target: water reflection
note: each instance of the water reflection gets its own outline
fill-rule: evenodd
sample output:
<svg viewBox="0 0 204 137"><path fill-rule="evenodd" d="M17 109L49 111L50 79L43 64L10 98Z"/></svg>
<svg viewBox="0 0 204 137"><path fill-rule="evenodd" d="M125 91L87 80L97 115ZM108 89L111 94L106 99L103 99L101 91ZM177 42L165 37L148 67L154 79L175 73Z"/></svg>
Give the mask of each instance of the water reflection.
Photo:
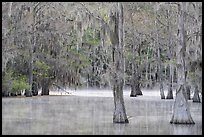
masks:
<svg viewBox="0 0 204 137"><path fill-rule="evenodd" d="M178 125L169 123L172 113L173 100L145 99L145 96L136 98L130 98L129 95L124 97L125 101L126 111L129 118L129 124L112 124L113 116L113 98L111 97L67 96L49 96L26 98L2 98L2 134L41 134L45 135L50 134L57 135L62 134L69 134L110 135L128 135L132 134L137 135L160 135L158 134L175 135L202 135L202 104L189 102L189 104L192 116L196 124L194 125Z"/></svg>
<svg viewBox="0 0 204 137"><path fill-rule="evenodd" d="M172 126L173 128L173 135L194 135L197 133L193 133L196 131L192 130L192 129L196 128L196 125L188 125L176 124Z"/></svg>

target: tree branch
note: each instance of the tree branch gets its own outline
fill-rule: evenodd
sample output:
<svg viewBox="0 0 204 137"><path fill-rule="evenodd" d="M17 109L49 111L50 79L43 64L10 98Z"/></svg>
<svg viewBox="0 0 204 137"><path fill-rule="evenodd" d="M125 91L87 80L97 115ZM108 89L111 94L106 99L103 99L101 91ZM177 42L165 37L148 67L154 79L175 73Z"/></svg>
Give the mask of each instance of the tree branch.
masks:
<svg viewBox="0 0 204 137"><path fill-rule="evenodd" d="M97 16L92 13L86 6L85 4L80 2L81 5L85 8L87 13L96 19L102 22L104 26L107 26L105 27L109 30L107 30L111 37L112 36L114 35L114 34L112 30L110 28L109 24L106 22L100 17L98 16L100 15Z"/></svg>
<svg viewBox="0 0 204 137"><path fill-rule="evenodd" d="M157 21L161 24L165 26L168 26L163 23L157 18Z"/></svg>
<svg viewBox="0 0 204 137"><path fill-rule="evenodd" d="M168 4L177 5L178 7L179 3L177 2L168 2Z"/></svg>
<svg viewBox="0 0 204 137"><path fill-rule="evenodd" d="M35 12L35 14L37 14L39 10L46 6L48 6L52 3L50 1L47 5L47 3L38 8Z"/></svg>

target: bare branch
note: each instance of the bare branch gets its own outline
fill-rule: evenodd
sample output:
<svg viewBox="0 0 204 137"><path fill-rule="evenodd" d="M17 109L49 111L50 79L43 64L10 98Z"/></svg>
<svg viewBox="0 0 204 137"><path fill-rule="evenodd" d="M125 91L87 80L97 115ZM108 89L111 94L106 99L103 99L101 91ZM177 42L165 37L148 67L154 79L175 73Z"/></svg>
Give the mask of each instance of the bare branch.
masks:
<svg viewBox="0 0 204 137"><path fill-rule="evenodd" d="M177 5L178 7L179 3L177 2L168 2L168 4Z"/></svg>
<svg viewBox="0 0 204 137"><path fill-rule="evenodd" d="M35 13L37 14L39 10L46 6L48 6L52 3L50 2L48 3L47 3L38 8Z"/></svg>
<svg viewBox="0 0 204 137"><path fill-rule="evenodd" d="M98 14L97 16L92 13L86 6L85 4L80 2L80 3L86 10L88 14L89 12L90 16L91 14L93 18L94 16L94 18L99 20L103 22L104 23L106 23L101 17L100 18Z"/></svg>
<svg viewBox="0 0 204 137"><path fill-rule="evenodd" d="M41 5L41 2L39 2L34 6L33 10L34 12L40 3Z"/></svg>

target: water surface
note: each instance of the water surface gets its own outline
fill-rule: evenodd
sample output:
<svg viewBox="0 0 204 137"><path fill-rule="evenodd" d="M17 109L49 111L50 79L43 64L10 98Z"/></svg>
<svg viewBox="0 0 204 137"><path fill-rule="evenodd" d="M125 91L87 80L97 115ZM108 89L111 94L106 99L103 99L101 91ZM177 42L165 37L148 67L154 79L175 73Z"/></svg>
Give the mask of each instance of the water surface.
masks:
<svg viewBox="0 0 204 137"><path fill-rule="evenodd" d="M114 106L113 101L113 93L109 90L85 90L83 91L78 91L74 92L70 95L64 96L46 96L11 98L2 98L2 134L36 134L49 135L51 134L56 135L71 134L110 135L118 134L125 135L158 135L162 134L169 135L181 134L186 135L202 135L202 104L189 101L189 104L192 117L196 124L192 125L177 125L169 123L172 115L172 109L174 100L161 100L158 92L143 91L143 96L139 96L135 98L129 98L129 91L124 91L124 97L127 114L129 118L129 124L116 124L112 123Z"/></svg>

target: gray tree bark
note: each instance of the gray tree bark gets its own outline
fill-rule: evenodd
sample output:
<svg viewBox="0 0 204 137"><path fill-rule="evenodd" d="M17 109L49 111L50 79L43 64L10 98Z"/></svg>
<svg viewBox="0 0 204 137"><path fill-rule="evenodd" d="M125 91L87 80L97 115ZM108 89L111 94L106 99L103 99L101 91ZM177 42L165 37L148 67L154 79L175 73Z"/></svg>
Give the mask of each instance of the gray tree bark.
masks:
<svg viewBox="0 0 204 137"><path fill-rule="evenodd" d="M184 92L185 92L184 86L182 85L181 85L176 94L176 98L174 104L173 114L171 119L170 121L171 125L172 123L175 124L195 124L191 116L187 100L186 100Z"/></svg>
<svg viewBox="0 0 204 137"><path fill-rule="evenodd" d="M148 55L149 57L148 53L149 54L147 50L146 61L145 73L146 83L146 87L148 90L149 87L149 85L148 72L149 65L148 60Z"/></svg>
<svg viewBox="0 0 204 137"><path fill-rule="evenodd" d="M185 71L184 52L185 54L184 31L184 9L185 3L181 2L178 6L178 26L179 32L178 36L179 40L177 47L177 79L178 89L176 92L176 98L174 103L173 112L172 119L171 117L170 123L177 124L195 124L191 116L188 104L188 102L185 96L185 88L184 90L186 78Z"/></svg>
<svg viewBox="0 0 204 137"><path fill-rule="evenodd" d="M161 56L160 49L161 51L161 46L159 42L159 31L158 26L159 28L158 23L158 15L156 18L156 34L157 32L156 37L156 41L158 42L156 42L158 47L157 50L157 54L158 58L157 56L158 62L159 76L158 74L159 78L160 89L160 93L161 99L165 99L164 91L163 86L163 79L162 75L163 71L162 73L162 65L161 58L160 54ZM157 11L159 7L158 6L160 5L157 4ZM159 14L157 12L156 10L156 14Z"/></svg>
<svg viewBox="0 0 204 137"><path fill-rule="evenodd" d="M160 47L158 50L158 56L159 66L158 64L159 70L159 79L160 89L160 93L161 99L165 99L164 91L163 84L162 72L163 74L162 69L162 63L161 65L162 61L161 63L160 52Z"/></svg>
<svg viewBox="0 0 204 137"><path fill-rule="evenodd" d="M186 90L185 88L186 92L186 97L189 101L191 99L190 96L190 92L191 86L190 86L186 84Z"/></svg>
<svg viewBox="0 0 204 137"><path fill-rule="evenodd" d="M172 66L170 63L169 68L170 66L169 70L170 68L169 81L168 92L166 98L167 99L173 99L173 89L172 85L173 87L172 80L173 82L172 77L173 75L172 70Z"/></svg>
<svg viewBox="0 0 204 137"><path fill-rule="evenodd" d="M139 75L137 71L138 68L134 62L132 65L132 70L133 68L132 72L133 70L132 74L131 85L131 92L130 97L136 97L138 95L142 95L142 92L140 88L139 77Z"/></svg>
<svg viewBox="0 0 204 137"><path fill-rule="evenodd" d="M40 85L42 85L42 89L41 96L45 95L49 95L49 90L50 92L49 88L50 86L50 82L49 78L45 78L42 80L42 84Z"/></svg>
<svg viewBox="0 0 204 137"><path fill-rule="evenodd" d="M113 121L115 123L127 123L129 122L127 117L124 103L123 94L124 75L124 65L123 45L124 47L123 36L124 32L123 25L123 7L121 3L118 3L117 8L117 10L115 20L115 27L114 36L111 36L113 47L113 52L112 50L113 56L112 54L113 60L113 88L114 102L115 110L114 108Z"/></svg>
<svg viewBox="0 0 204 137"><path fill-rule="evenodd" d="M29 81L30 89L28 90L26 90L26 97L31 97L32 95L33 78L33 48L35 47L36 41L35 32L35 28L36 18L35 20L36 14L36 10L35 6L38 4L35 5L35 1L34 4L32 12L31 10L32 14L33 21L32 24L32 41L31 39L29 54L30 52L30 59L29 66L30 64L29 69Z"/></svg>
<svg viewBox="0 0 204 137"><path fill-rule="evenodd" d="M168 21L167 28L167 32L169 32L168 35L168 45L169 49L168 54L169 59L172 59L173 55L172 57L173 50L172 52L172 40L170 27L171 25L170 21L170 17L168 16L170 16L169 9L167 11L167 23ZM172 74L173 68L171 67L173 67L171 63L169 65L169 77L168 92L166 98L167 99L173 99L173 72Z"/></svg>
<svg viewBox="0 0 204 137"><path fill-rule="evenodd" d="M198 87L196 84L195 88L194 95L192 99L193 99L193 103L194 102L200 103L201 101L200 100Z"/></svg>
<svg viewBox="0 0 204 137"><path fill-rule="evenodd" d="M139 54L138 51L139 53L138 49L140 49L136 47L136 43L135 39L136 40L135 34L135 30L134 28L132 29L133 39L133 44L132 48L133 48L132 50L133 58L131 62L132 66L132 71L131 86L131 92L130 97L136 97L138 95L142 95L141 88L140 90L139 76L139 72L138 63L136 63L136 54ZM132 17L132 13L131 16L131 20L132 26L133 28L134 26Z"/></svg>
<svg viewBox="0 0 204 137"><path fill-rule="evenodd" d="M38 94L38 87L37 78L34 74L33 80L32 89L32 94L33 96L37 96Z"/></svg>

